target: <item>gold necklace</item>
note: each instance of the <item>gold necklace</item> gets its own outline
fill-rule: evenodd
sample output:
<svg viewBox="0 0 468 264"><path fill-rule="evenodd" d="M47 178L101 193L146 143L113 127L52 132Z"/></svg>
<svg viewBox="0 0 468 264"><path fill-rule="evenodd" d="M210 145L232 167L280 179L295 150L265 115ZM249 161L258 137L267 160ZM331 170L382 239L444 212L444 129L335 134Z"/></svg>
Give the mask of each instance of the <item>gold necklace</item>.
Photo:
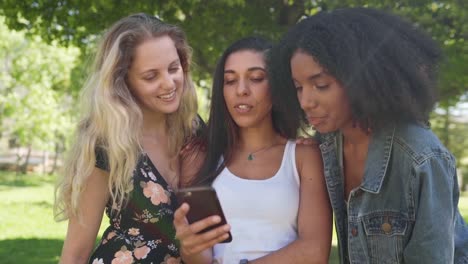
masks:
<svg viewBox="0 0 468 264"><path fill-rule="evenodd" d="M266 147L264 147L260 149L253 152L250 152L247 157L247 160L252 161L254 158L255 156L253 155L258 153L269 149L276 145L278 145L275 141L274 143Z"/></svg>

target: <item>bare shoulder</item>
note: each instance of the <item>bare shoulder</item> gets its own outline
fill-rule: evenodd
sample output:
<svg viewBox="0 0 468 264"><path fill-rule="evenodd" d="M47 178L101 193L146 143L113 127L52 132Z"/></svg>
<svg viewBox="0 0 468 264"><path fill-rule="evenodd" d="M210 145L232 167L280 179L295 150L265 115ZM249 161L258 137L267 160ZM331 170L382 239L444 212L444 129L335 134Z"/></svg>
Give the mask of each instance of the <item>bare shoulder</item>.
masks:
<svg viewBox="0 0 468 264"><path fill-rule="evenodd" d="M319 145L315 140L314 144L296 144L296 161L300 162L304 162L320 161L321 163L321 155Z"/></svg>
<svg viewBox="0 0 468 264"><path fill-rule="evenodd" d="M322 178L323 170L323 166L321 153L318 144L310 144L308 145L296 145L296 166L299 174L302 179L305 180L305 176L308 180L312 180L318 178Z"/></svg>

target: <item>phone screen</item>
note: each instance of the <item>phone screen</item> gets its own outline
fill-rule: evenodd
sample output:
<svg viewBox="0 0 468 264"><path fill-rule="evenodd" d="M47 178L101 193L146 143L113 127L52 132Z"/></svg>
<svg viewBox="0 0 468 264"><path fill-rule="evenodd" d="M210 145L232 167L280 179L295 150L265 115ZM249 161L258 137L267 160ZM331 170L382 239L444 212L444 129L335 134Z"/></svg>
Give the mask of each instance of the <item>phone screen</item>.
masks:
<svg viewBox="0 0 468 264"><path fill-rule="evenodd" d="M187 219L190 224L194 222L198 221L210 216L217 215L221 217L221 222L215 225L213 225L205 229L200 232L201 233L208 231L212 229L226 224L227 222L223 212L219 201L214 188L206 186L208 187L196 187L180 189L176 192L177 199L180 206L184 202L190 205L190 209L187 215ZM229 232L229 238L221 243L232 242L232 236Z"/></svg>

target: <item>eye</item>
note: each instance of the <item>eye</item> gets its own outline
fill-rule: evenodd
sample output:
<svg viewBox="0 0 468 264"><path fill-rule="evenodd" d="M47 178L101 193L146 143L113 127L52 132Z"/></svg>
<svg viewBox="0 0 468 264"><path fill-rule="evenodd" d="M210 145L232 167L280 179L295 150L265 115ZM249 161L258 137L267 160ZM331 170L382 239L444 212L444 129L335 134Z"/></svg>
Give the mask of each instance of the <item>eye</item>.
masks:
<svg viewBox="0 0 468 264"><path fill-rule="evenodd" d="M227 85L232 85L237 81L234 79L225 79L224 84Z"/></svg>
<svg viewBox="0 0 468 264"><path fill-rule="evenodd" d="M303 88L298 82L294 81L294 86L297 92L302 91Z"/></svg>
<svg viewBox="0 0 468 264"><path fill-rule="evenodd" d="M252 77L250 80L255 83L259 83L264 81L266 79L263 77Z"/></svg>
<svg viewBox="0 0 468 264"><path fill-rule="evenodd" d="M143 76L143 80L150 81L154 80L155 78L156 80L157 75L155 74L150 74L152 75Z"/></svg>
<svg viewBox="0 0 468 264"><path fill-rule="evenodd" d="M180 67L181 66L177 66L169 68L169 73L175 73L179 71Z"/></svg>
<svg viewBox="0 0 468 264"><path fill-rule="evenodd" d="M329 84L324 84L326 85L315 85L316 89L321 90L325 90L329 88Z"/></svg>

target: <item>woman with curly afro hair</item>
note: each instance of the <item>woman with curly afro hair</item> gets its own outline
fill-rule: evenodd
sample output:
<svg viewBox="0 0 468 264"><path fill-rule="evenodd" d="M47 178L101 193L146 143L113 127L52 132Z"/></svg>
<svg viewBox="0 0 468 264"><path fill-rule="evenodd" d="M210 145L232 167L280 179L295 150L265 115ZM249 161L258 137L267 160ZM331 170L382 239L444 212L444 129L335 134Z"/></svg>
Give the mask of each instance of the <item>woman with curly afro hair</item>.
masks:
<svg viewBox="0 0 468 264"><path fill-rule="evenodd" d="M326 184L333 208L341 263L468 263L468 227L458 211L459 190L454 157L441 143L428 126L428 119L436 101L435 89L438 63L441 57L441 51L432 39L413 25L399 17L382 11L364 8L346 8L317 14L304 19L289 30L271 53L270 72L273 105L289 111L289 117L309 123L317 133L323 160Z"/></svg>

